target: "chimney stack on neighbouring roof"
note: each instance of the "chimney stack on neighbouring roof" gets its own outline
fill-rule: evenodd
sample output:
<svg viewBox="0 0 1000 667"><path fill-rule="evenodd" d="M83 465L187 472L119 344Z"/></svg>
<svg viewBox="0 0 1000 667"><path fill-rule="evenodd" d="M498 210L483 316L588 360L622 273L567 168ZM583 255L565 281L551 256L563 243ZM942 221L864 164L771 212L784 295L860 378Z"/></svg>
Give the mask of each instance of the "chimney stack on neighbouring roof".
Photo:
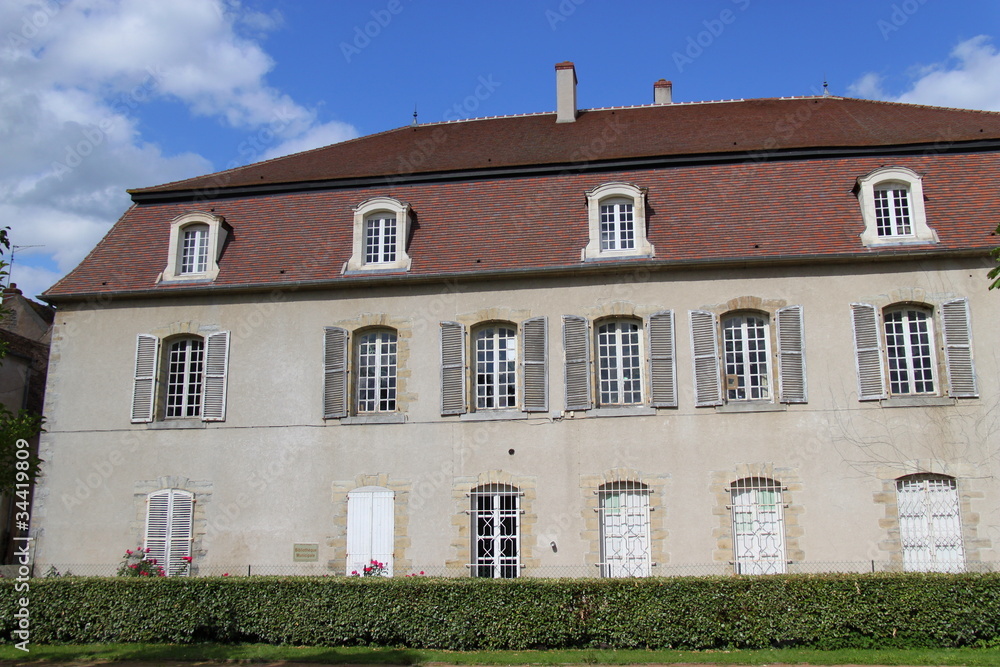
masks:
<svg viewBox="0 0 1000 667"><path fill-rule="evenodd" d="M576 121L577 111L576 86L577 82L574 63L566 61L555 65L557 89L557 123L572 122Z"/></svg>
<svg viewBox="0 0 1000 667"><path fill-rule="evenodd" d="M662 78L654 83L654 104L659 105L672 104L672 82Z"/></svg>

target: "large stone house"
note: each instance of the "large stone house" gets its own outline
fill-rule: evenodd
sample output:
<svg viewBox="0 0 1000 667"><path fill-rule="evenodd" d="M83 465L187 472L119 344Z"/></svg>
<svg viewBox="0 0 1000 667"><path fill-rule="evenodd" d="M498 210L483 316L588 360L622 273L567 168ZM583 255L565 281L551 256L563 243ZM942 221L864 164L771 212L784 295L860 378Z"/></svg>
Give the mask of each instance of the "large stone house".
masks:
<svg viewBox="0 0 1000 667"><path fill-rule="evenodd" d="M456 576L626 576L850 570L983 570L999 562L1000 487L993 471L1000 438L1000 296L986 289L1000 206L1000 115L831 96L672 104L670 83L655 82L653 105L577 110L575 68L556 65L557 112L409 126L208 176L132 191L133 205L80 265L45 294L57 307L41 454L47 468L34 507L35 564L87 572L111 571L125 549L144 545L174 573L351 573L375 559L397 576L419 571Z"/></svg>

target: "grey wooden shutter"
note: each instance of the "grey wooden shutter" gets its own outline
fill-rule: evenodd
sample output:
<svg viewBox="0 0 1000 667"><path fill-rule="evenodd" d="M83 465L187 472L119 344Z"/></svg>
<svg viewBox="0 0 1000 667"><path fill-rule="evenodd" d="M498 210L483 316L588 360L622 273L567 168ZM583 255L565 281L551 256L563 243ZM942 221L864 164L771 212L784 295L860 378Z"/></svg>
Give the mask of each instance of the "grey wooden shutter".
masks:
<svg viewBox="0 0 1000 667"><path fill-rule="evenodd" d="M206 337L205 371L202 406L202 421L224 421L226 414L227 374L229 351L229 332L217 332Z"/></svg>
<svg viewBox="0 0 1000 667"><path fill-rule="evenodd" d="M777 328L779 375L779 401L786 403L806 403L808 399L805 363L805 348L803 310L800 305L782 308L777 311Z"/></svg>
<svg viewBox="0 0 1000 667"><path fill-rule="evenodd" d="M962 298L945 302L941 308L942 314L941 318L943 329L949 386L949 396L965 398L978 396L977 380L974 368L971 341L971 332L968 299Z"/></svg>
<svg viewBox="0 0 1000 667"><path fill-rule="evenodd" d="M717 318L715 314L707 311L690 311L693 360L694 364L695 406L710 406L722 404L721 374L718 347Z"/></svg>
<svg viewBox="0 0 1000 667"><path fill-rule="evenodd" d="M589 410L592 406L590 384L590 357L589 324L585 318L574 316L563 316L563 341L565 356L564 382L565 386L565 410Z"/></svg>
<svg viewBox="0 0 1000 667"><path fill-rule="evenodd" d="M859 387L858 400L878 400L886 397L883 357L881 345L882 336L879 329L877 308L869 304L851 303L857 368Z"/></svg>
<svg viewBox="0 0 1000 667"><path fill-rule="evenodd" d="M155 385L159 355L159 337L140 333L137 337L131 416L131 423L141 423L154 421L155 394Z"/></svg>
<svg viewBox="0 0 1000 667"><path fill-rule="evenodd" d="M324 327L324 402L323 409L324 419L342 418L348 415L347 371L348 359L348 345L349 335L347 330L337 327Z"/></svg>
<svg viewBox="0 0 1000 667"><path fill-rule="evenodd" d="M672 310L654 313L650 316L648 325L650 357L649 368L651 403L652 407L677 407L675 347L674 324L674 315Z"/></svg>
<svg viewBox="0 0 1000 667"><path fill-rule="evenodd" d="M441 415L464 414L467 410L466 404L465 333L464 326L456 322L441 322Z"/></svg>
<svg viewBox="0 0 1000 667"><path fill-rule="evenodd" d="M548 412L547 335L547 318L543 317L528 319L522 325L523 372L523 411L528 412Z"/></svg>

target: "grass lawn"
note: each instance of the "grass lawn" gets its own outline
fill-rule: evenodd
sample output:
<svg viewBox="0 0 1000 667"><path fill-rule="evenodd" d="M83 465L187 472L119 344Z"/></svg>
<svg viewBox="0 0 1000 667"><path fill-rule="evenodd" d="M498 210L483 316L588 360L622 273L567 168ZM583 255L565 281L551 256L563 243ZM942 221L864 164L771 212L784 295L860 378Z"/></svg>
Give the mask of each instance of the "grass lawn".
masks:
<svg viewBox="0 0 1000 667"><path fill-rule="evenodd" d="M462 665L518 665L696 663L713 663L743 665L787 664L834 665L856 664L881 665L948 665L989 666L1000 665L1000 649L939 649L917 650L848 650L826 651L796 649L712 651L698 652L582 649L578 650L457 652L409 649L342 647L302 647L247 644L228 645L210 644L184 645L103 644L99 645L31 645L29 654L8 645L0 646L0 661L126 661L137 662L188 661L307 662L333 664L415 665L435 662Z"/></svg>

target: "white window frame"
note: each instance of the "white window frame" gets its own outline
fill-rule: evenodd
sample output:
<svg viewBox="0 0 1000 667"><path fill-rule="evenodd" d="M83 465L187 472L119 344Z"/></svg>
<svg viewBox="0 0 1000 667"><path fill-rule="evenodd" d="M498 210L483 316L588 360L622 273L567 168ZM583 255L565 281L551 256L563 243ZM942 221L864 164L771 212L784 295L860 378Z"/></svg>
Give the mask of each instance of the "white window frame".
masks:
<svg viewBox="0 0 1000 667"><path fill-rule="evenodd" d="M352 254L345 269L350 272L409 270L411 263L407 248L411 224L410 205L390 197L374 197L363 202L353 209L353 241ZM369 224L375 221L383 221L394 219L394 259L386 261L384 257L377 261L368 261L369 252L368 235ZM380 222L378 241L378 252L384 255L386 235L386 227Z"/></svg>
<svg viewBox="0 0 1000 667"><path fill-rule="evenodd" d="M354 412L359 415L374 413L391 413L397 411L398 351L398 335L397 330L386 328L360 330L354 334ZM362 399L366 392L374 392L374 397ZM366 346L373 346L370 351L366 350Z"/></svg>
<svg viewBox="0 0 1000 667"><path fill-rule="evenodd" d="M476 327L472 336L474 404L476 411L489 410L517 410L519 403L518 389L519 381L518 328L515 324L507 322L490 322Z"/></svg>
<svg viewBox="0 0 1000 667"><path fill-rule="evenodd" d="M177 217L170 223L169 250L167 266L158 278L158 282L183 281L214 281L220 272L218 261L228 234L224 224L224 218L215 214L198 211L194 211ZM187 231L196 230L204 225L208 226L207 235L204 243L206 252L204 270L184 271L185 237Z"/></svg>
<svg viewBox="0 0 1000 667"><path fill-rule="evenodd" d="M930 396L939 395L937 350L934 336L935 323L932 309L911 305L889 307L883 311L882 322L887 364L886 368L889 393L894 396ZM895 329L897 324L901 330L890 332L890 327ZM917 342L913 340L914 336L921 337ZM893 341L898 336L903 340Z"/></svg>
<svg viewBox="0 0 1000 667"><path fill-rule="evenodd" d="M930 474L916 474L897 479L897 509L904 570L915 572L943 572L956 573L965 571L965 554L959 495L956 480L949 476Z"/></svg>
<svg viewBox="0 0 1000 667"><path fill-rule="evenodd" d="M230 331L218 331L201 336L194 334L171 337L161 342L158 336L150 334L138 334L137 339L131 415L131 423L149 423L161 419L200 419L204 421L225 421L226 416ZM181 375L185 387L181 406L186 414L168 415L167 405L171 382L171 348L175 343L200 340L202 344L200 383L200 396L195 396L190 386L192 371L189 358L185 360L185 367ZM198 409L191 410L192 405Z"/></svg>
<svg viewBox="0 0 1000 667"><path fill-rule="evenodd" d="M747 402L752 401L773 402L773 357L771 353L771 322L767 313L755 311L738 311L724 314L721 319L722 331L722 362L725 381L724 391L727 402ZM759 338L750 338L751 329L762 329L763 336ZM763 343L763 349L750 349L753 345ZM759 357L763 353L763 373L759 368L761 364ZM730 322L739 322L737 327L729 327ZM731 332L739 332L739 337L730 337ZM749 322L750 317L761 324ZM750 368L757 368L756 372L751 372ZM740 349L735 349L738 342Z"/></svg>
<svg viewBox="0 0 1000 667"><path fill-rule="evenodd" d="M645 404L645 328L640 320L629 318L606 318L595 322L595 345L596 395L599 407L639 406ZM635 327L629 331L623 331L622 326ZM614 327L614 336L610 337L609 327ZM627 370L629 377L625 377Z"/></svg>
<svg viewBox="0 0 1000 667"><path fill-rule="evenodd" d="M486 578L517 578L520 574L521 503L522 493L515 487L504 484L492 483L478 486L470 492L471 504L470 510L472 543L471 548L471 573L473 577Z"/></svg>
<svg viewBox="0 0 1000 667"><path fill-rule="evenodd" d="M623 182L609 182L596 187L586 193L588 208L589 242L582 252L582 258L586 260L609 259L635 257L651 257L655 255L655 248L648 242L646 234L647 218L645 201L647 189ZM631 222L633 237L630 247L626 248L617 247L605 249L602 218L604 217L602 209L606 206L619 206L623 204L631 204ZM613 224L614 238L618 247L621 238L621 210L616 208Z"/></svg>
<svg viewBox="0 0 1000 667"><path fill-rule="evenodd" d="M195 500L194 493L179 489L164 489L150 493L147 497L146 522L144 537L144 548L149 550L146 556L146 560L156 560L163 569L166 576L187 576L190 572L190 559L192 555L193 529L193 519Z"/></svg>
<svg viewBox="0 0 1000 667"><path fill-rule="evenodd" d="M164 419L180 419L201 418L202 400L204 390L206 345L203 337L188 336L168 341L166 352L166 366L164 412ZM182 354L183 360L177 359ZM172 402L176 396L177 402Z"/></svg>
<svg viewBox="0 0 1000 667"><path fill-rule="evenodd" d="M387 488L375 486L364 486L348 492L348 519L346 573L350 574L355 571L362 573L364 567L370 566L372 559L382 563L385 568L382 576L389 577L393 576L395 526L394 525L394 492Z"/></svg>
<svg viewBox="0 0 1000 667"><path fill-rule="evenodd" d="M602 485L598 491L599 499L598 507L601 538L601 558L600 565L602 577L647 577L651 575L650 522L650 491L645 484L629 480L612 482Z"/></svg>
<svg viewBox="0 0 1000 667"><path fill-rule="evenodd" d="M928 226L925 209L922 176L905 167L885 167L873 171L857 179L858 196L865 228L860 237L863 244L868 247L899 245L938 243L937 233ZM893 200L889 206L890 218L893 234L879 234L879 216L876 191L906 190L909 219L909 233L901 233L900 225L896 218L895 194L889 198Z"/></svg>
<svg viewBox="0 0 1000 667"><path fill-rule="evenodd" d="M750 477L735 481L730 486L732 521L732 537L735 573L751 575L766 574L781 574L786 572L786 545L783 514L784 506L783 489L779 482L766 477Z"/></svg>

